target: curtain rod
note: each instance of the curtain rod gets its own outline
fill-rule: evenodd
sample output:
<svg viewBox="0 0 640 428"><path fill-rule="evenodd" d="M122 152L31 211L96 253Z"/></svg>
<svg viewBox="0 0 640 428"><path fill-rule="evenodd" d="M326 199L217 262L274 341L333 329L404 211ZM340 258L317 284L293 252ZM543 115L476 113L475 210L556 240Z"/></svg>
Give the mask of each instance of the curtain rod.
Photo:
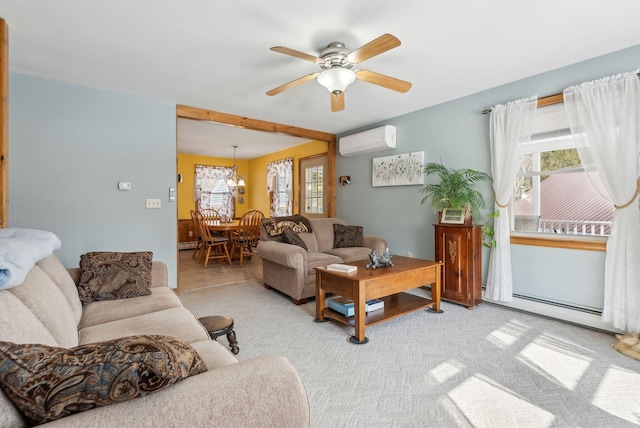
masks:
<svg viewBox="0 0 640 428"><path fill-rule="evenodd" d="M538 98L537 107L541 107L555 104L564 103L563 92L558 94L550 95L542 98ZM492 110L492 108L488 108L484 110L483 109L482 114L484 115L489 114ZM638 72L636 77L640 78L640 72Z"/></svg>
<svg viewBox="0 0 640 428"><path fill-rule="evenodd" d="M539 98L537 102L537 107L541 107L556 104L562 103L564 101L562 92L558 94L551 95L541 98ZM489 114L492 110L492 108L488 108L484 110L483 109L482 114L484 115Z"/></svg>

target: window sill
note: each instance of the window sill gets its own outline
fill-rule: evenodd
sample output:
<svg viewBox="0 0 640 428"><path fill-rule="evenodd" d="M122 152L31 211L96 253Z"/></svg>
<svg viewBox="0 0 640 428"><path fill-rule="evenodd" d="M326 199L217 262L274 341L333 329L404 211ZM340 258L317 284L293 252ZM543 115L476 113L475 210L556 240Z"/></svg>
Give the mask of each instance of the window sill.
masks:
<svg viewBox="0 0 640 428"><path fill-rule="evenodd" d="M606 252L607 237L582 236L566 235L557 235L533 233L511 232L510 244L548 247L581 250Z"/></svg>

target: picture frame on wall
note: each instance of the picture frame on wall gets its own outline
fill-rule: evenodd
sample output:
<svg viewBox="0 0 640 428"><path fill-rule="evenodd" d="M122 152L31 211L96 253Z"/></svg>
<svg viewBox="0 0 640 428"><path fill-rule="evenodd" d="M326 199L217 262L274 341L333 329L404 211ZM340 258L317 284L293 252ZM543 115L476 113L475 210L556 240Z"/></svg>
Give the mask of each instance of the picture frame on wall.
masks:
<svg viewBox="0 0 640 428"><path fill-rule="evenodd" d="M388 186L421 185L424 183L424 175L423 171L424 165L424 151L421 151L376 158L373 158L372 173L372 187Z"/></svg>

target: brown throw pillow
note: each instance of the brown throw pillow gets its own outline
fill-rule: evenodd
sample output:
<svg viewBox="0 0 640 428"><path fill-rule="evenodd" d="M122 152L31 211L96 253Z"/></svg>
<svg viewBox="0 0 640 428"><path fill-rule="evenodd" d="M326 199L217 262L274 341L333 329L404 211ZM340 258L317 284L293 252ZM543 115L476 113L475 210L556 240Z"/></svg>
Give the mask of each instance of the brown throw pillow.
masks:
<svg viewBox="0 0 640 428"><path fill-rule="evenodd" d="M286 228L283 233L285 237L285 241L290 244L296 245L303 248L303 249L308 250L307 246L306 245L302 239L300 238L299 234L292 229L288 228Z"/></svg>
<svg viewBox="0 0 640 428"><path fill-rule="evenodd" d="M0 342L0 387L29 422L35 425L54 420L92 408L147 395L165 388L189 376L204 372L208 369L200 356L190 345L167 336L139 335L84 345L73 348L62 348L36 344L17 344L9 342Z"/></svg>
<svg viewBox="0 0 640 428"><path fill-rule="evenodd" d="M83 304L95 301L131 298L150 295L152 256L153 252L133 252L129 253L113 252L90 252L81 256L80 263L81 273L78 288L79 297Z"/></svg>
<svg viewBox="0 0 640 428"><path fill-rule="evenodd" d="M360 226L351 226L339 224L333 224L334 232L334 248L359 247L364 247L363 228Z"/></svg>

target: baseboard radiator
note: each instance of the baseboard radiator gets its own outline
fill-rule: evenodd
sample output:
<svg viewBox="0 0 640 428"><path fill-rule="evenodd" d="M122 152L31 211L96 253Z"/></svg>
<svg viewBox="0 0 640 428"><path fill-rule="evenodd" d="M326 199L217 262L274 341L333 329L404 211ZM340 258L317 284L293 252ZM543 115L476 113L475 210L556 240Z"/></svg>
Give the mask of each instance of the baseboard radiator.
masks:
<svg viewBox="0 0 640 428"><path fill-rule="evenodd" d="M554 301L550 300L517 293L513 293L513 297L516 298L540 303L570 310L582 312L598 316L602 316L602 310L597 309L593 308L588 308L570 304L561 302Z"/></svg>
<svg viewBox="0 0 640 428"><path fill-rule="evenodd" d="M501 302L490 300L484 298L487 302L552 318L591 328L610 332L621 333L621 331L615 328L610 324L603 321L601 317L603 311L595 308L587 308L569 304L516 293L514 293L512 302ZM483 286L483 295L485 290Z"/></svg>
<svg viewBox="0 0 640 428"><path fill-rule="evenodd" d="M178 250L193 249L195 249L197 244L197 241L192 241L194 242L182 242L178 243Z"/></svg>

